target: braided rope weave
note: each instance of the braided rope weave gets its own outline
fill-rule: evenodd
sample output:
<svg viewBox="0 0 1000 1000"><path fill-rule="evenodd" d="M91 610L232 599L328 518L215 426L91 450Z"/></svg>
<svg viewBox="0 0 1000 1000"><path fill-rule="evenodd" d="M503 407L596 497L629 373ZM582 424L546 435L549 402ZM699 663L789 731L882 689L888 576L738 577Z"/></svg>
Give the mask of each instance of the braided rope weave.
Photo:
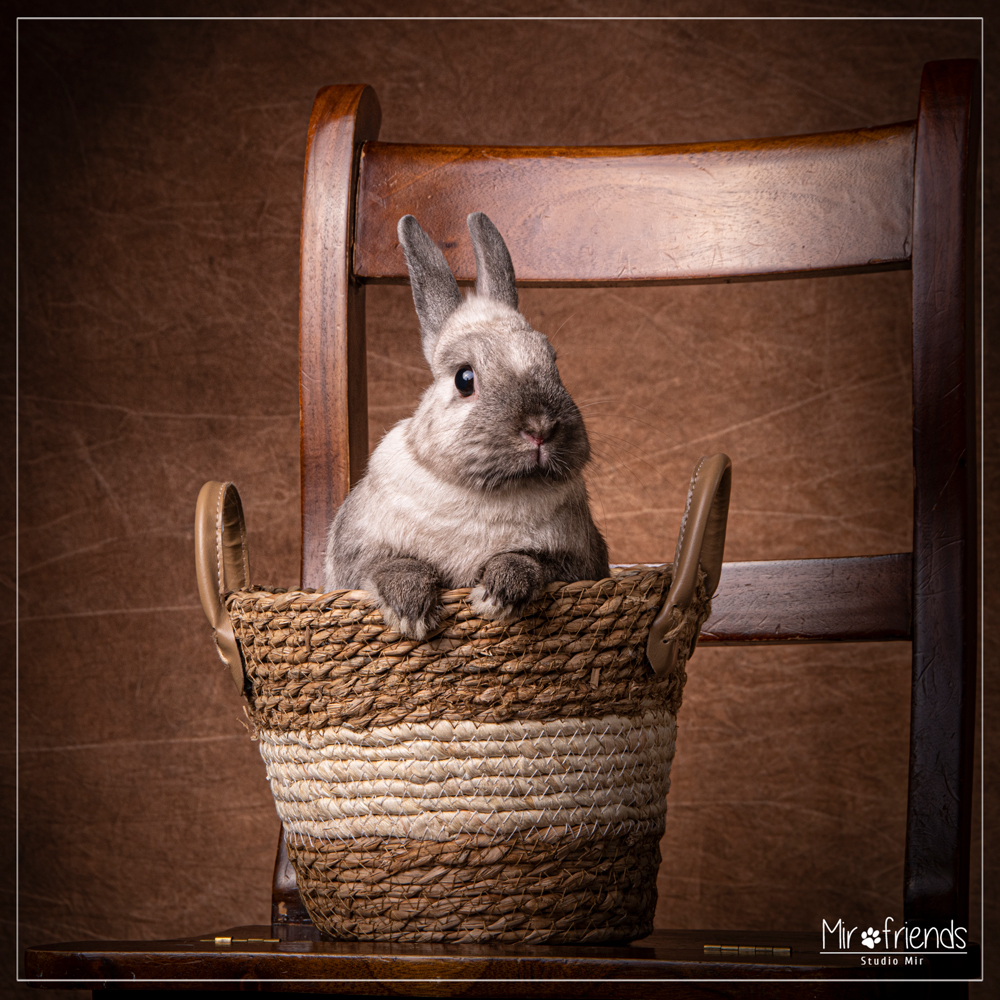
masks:
<svg viewBox="0 0 1000 1000"><path fill-rule="evenodd" d="M316 925L335 938L463 942L488 940L569 942L635 939L651 931L656 898L655 882L688 648L710 608L704 586L670 633L685 640L673 674L657 679L645 660L646 633L670 583L670 566L617 568L607 580L550 585L521 620L499 624L477 617L468 604L468 589L444 592L439 627L421 643L389 630L366 593L251 590L230 594L226 602L245 658L252 718L301 893Z"/></svg>

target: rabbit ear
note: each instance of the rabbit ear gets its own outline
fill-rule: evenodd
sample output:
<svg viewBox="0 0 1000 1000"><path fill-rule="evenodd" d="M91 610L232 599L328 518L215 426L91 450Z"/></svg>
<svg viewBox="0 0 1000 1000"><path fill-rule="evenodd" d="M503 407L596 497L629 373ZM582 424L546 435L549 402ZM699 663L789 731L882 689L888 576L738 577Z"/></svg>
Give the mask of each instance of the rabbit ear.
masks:
<svg viewBox="0 0 1000 1000"><path fill-rule="evenodd" d="M446 320L463 301L458 285L440 249L426 234L412 215L405 215L399 221L397 228L398 238L403 250L409 274L414 304L421 327L423 351L429 363L432 358L434 344Z"/></svg>
<svg viewBox="0 0 1000 1000"><path fill-rule="evenodd" d="M513 266L508 250L500 234L490 219L484 213L476 212L467 216L467 223L471 234L477 267L476 294L518 309L518 299Z"/></svg>

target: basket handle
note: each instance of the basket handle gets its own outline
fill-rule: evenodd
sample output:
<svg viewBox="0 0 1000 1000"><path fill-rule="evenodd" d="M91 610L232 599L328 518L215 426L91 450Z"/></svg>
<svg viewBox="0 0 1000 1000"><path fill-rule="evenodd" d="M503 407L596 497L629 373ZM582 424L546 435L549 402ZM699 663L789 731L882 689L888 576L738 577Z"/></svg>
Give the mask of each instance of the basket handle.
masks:
<svg viewBox="0 0 1000 1000"><path fill-rule="evenodd" d="M662 607L651 626L647 646L647 656L657 676L664 676L675 667L679 653L677 639L664 637L677 623L690 606L695 594L699 564L706 574L706 587L709 599L714 594L720 580L731 488L731 459L723 453L701 458L695 467L681 524L675 557L672 584ZM693 652L698 634L696 629L688 655Z"/></svg>
<svg viewBox="0 0 1000 1000"><path fill-rule="evenodd" d="M243 660L224 601L225 596L229 591L246 589L250 579L244 515L238 490L233 483L209 481L201 488L196 504L195 527L196 566L199 594L206 615L214 631L214 639L220 656L230 669L233 679L242 694L244 687L244 671Z"/></svg>

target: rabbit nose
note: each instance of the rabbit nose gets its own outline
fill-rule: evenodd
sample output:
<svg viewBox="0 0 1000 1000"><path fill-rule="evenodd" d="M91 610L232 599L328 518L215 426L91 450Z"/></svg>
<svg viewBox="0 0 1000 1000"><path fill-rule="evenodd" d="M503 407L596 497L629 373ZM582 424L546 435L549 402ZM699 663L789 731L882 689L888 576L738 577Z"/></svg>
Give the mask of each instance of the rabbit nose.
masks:
<svg viewBox="0 0 1000 1000"><path fill-rule="evenodd" d="M523 437L530 442L537 448L541 446L553 437L558 427L558 422L540 418L529 418L521 432Z"/></svg>

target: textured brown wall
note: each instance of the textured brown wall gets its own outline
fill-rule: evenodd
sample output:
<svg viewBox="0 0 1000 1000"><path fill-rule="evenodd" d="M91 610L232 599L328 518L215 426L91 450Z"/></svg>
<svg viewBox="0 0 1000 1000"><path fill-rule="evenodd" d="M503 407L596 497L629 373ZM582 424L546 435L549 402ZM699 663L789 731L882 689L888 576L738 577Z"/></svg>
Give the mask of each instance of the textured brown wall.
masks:
<svg viewBox="0 0 1000 1000"><path fill-rule="evenodd" d="M370 82L382 100L384 140L510 144L661 143L831 130L914 118L922 62L979 55L978 22L23 22L20 29L20 941L164 937L265 920L277 825L260 759L241 724L239 702L213 651L194 587L191 525L195 495L205 479L234 479L244 495L256 583L294 584L299 560L296 333L298 221L306 124L315 89L330 82ZM685 288L523 292L523 312L556 343L566 384L585 411L597 451L589 482L614 561L655 560L670 556L691 468L699 455L724 449L735 461L728 559L828 556L909 550L910 497L908 272L859 277ZM908 726L908 645L700 651L689 668L660 879L659 927L819 929L821 919L900 919ZM377 288L368 291L372 442L411 408L426 380L408 288Z"/></svg>

